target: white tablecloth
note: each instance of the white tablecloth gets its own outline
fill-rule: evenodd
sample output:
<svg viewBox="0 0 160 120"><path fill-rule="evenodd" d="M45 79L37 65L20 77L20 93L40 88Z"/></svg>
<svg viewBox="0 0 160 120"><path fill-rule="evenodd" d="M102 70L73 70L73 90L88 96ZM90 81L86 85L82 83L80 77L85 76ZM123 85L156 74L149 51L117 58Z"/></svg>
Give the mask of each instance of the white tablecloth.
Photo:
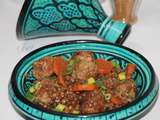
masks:
<svg viewBox="0 0 160 120"><path fill-rule="evenodd" d="M3 120L23 120L23 118L21 117L15 112L8 99L8 82L9 82L12 71L17 62L25 55L31 51L41 46L43 46L52 43L57 42L64 39L63 37L56 37L40 39L29 41L21 41L17 40L15 32L18 15L22 6L22 2L19 0L1 0L0 3L0 42L1 40L0 47L0 119ZM160 77L160 36L160 0L143 0L141 6L139 10L138 19L138 24L134 25L131 33L124 45L129 47L137 51L143 55L150 61L154 68L159 79ZM160 101L158 98L158 100L154 107L146 116L141 119L143 120L156 120L160 119L160 118L157 117L160 116ZM109 15L111 14L110 5L108 2L110 0L101 0L103 6ZM68 36L69 37L65 37L65 41L66 40L75 39L84 39L87 37L81 36L76 36L72 37ZM93 39L98 39L95 37L88 37L86 38Z"/></svg>

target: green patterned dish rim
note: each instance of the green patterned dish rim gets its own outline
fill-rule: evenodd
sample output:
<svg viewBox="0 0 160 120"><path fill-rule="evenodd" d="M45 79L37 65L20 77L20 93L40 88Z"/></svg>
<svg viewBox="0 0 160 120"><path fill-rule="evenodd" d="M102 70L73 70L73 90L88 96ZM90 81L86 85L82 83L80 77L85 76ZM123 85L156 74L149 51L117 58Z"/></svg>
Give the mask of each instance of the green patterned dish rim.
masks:
<svg viewBox="0 0 160 120"><path fill-rule="evenodd" d="M33 51L21 59L16 66L13 71L9 85L9 97L11 102L14 107L20 114L26 118L33 119L57 120L88 120L92 119L97 120L109 120L132 119L139 118L146 114L151 108L155 102L158 96L159 84L152 66L148 61L147 59L142 56L142 55L131 49L123 46L105 42L90 40L77 40L73 41L67 41L53 44L45 46ZM144 65L149 77L145 76L144 78L150 82L151 83L144 82L142 86L144 93L141 93L136 99L136 100L131 103L130 103L125 106L109 111L100 113L81 115L71 115L63 113L55 112L48 110L45 109L28 101L24 96L23 90L19 90L24 86L19 85L18 87L19 81L17 84L17 78L21 78L25 76L19 74L27 69L28 65L32 63L36 60L45 56L52 54L57 55L65 53L66 54L70 51L74 52L80 50L87 50L95 52L99 58L104 56L100 54L107 54L106 50L108 49L112 49L111 57L112 56L117 55L123 59L122 54L130 57L132 63L133 62L138 61L136 64L141 67L140 63ZM35 116L28 112L30 108L34 108L33 109L32 111L36 110L35 111L40 114L39 117ZM144 72L143 69L139 67L140 71ZM24 107L28 106L29 108ZM130 112L128 111L126 110L130 110ZM137 74L139 75L138 71ZM147 73L142 73L145 74Z"/></svg>

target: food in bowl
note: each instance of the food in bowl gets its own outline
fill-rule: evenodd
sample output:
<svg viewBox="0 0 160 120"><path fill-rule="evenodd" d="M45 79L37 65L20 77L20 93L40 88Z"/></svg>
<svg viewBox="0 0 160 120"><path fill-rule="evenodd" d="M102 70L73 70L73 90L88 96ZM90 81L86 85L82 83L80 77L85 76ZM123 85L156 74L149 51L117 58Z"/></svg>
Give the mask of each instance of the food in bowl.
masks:
<svg viewBox="0 0 160 120"><path fill-rule="evenodd" d="M123 70L116 61L112 61L106 60L101 58L97 59L94 58L94 53L87 51L78 51L73 54L70 59L66 59L62 56L46 56L32 63L33 69L33 75L36 79L28 90L26 94L26 98L35 104L37 104L49 110L66 113L73 114L86 114L104 112L108 110L112 110L123 106L128 104L135 100L136 96L136 84L132 77L132 76L136 69L136 65L129 62ZM25 80L28 76L26 73Z"/></svg>
<svg viewBox="0 0 160 120"><path fill-rule="evenodd" d="M118 45L104 42L89 40L77 40L75 41L67 41L59 43L55 43L50 45L45 46L33 51L22 58L17 64L14 69L12 73L11 79L8 86L9 98L14 108L20 115L26 119L37 120L96 120L133 120L142 118L146 114L151 110L158 97L159 87L159 83L152 66L143 56L135 51L123 46ZM132 78L136 85L136 98L131 102L120 107L102 112L87 114L77 113L79 114L73 114L62 112L58 112L54 110L47 109L47 107L44 107L25 98L28 92L28 91L35 83L36 79L33 74L33 63L37 62L46 57L51 57L62 56L68 62L77 51L89 51L93 53L94 59L104 59L108 61L113 61L123 70L121 71L125 71L128 64L135 64L136 68L133 74L132 73ZM61 109L64 106L59 105ZM97 79L94 80L97 81ZM90 91L85 91L88 92Z"/></svg>

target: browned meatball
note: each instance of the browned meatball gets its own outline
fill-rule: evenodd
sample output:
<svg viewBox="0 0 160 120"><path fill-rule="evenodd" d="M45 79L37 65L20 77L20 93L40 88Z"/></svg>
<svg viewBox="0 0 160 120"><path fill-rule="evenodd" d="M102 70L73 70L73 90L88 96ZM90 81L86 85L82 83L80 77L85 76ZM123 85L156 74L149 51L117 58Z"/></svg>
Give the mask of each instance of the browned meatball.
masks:
<svg viewBox="0 0 160 120"><path fill-rule="evenodd" d="M105 110L105 103L104 99L98 91L91 91L93 92L88 92L84 95L83 96L81 102L81 111L83 114L92 113L104 112Z"/></svg>
<svg viewBox="0 0 160 120"><path fill-rule="evenodd" d="M38 79L43 79L41 78L47 77L53 74L53 57L52 57L46 56L48 57L45 57L33 63L33 73L34 77Z"/></svg>
<svg viewBox="0 0 160 120"><path fill-rule="evenodd" d="M67 113L72 113L74 111L79 111L80 107L79 100L79 96L73 92L69 90L68 90L62 93L64 93L65 94L61 101L61 103L66 105L68 107L66 107L64 112Z"/></svg>
<svg viewBox="0 0 160 120"><path fill-rule="evenodd" d="M43 80L41 80L39 81L40 85L40 88L36 90L35 94L36 98L36 102L42 106L49 109L50 109L52 105L52 107L56 107L56 105L61 104L65 105L67 106L65 111L63 112L70 113L74 110L79 110L79 103L78 96L73 92L72 92L70 88L65 87L58 84L56 80L46 79Z"/></svg>
<svg viewBox="0 0 160 120"><path fill-rule="evenodd" d="M54 94L52 92L54 91L54 87L55 85L54 80L51 80L48 79L39 81L38 80L39 84L39 88L37 88L35 93L36 101L36 102L46 108L53 103L52 98L53 98L52 94Z"/></svg>
<svg viewBox="0 0 160 120"><path fill-rule="evenodd" d="M106 79L103 80L105 85L107 89L115 89L115 88L119 83L120 82L118 78L118 74L123 70L121 70L117 68L113 68L113 69L110 74L107 74L104 78Z"/></svg>
<svg viewBox="0 0 160 120"><path fill-rule="evenodd" d="M118 96L124 103L125 104L134 100L136 96L136 87L135 83L131 80L128 80L124 82L125 83L120 84L116 87L115 92L116 96Z"/></svg>
<svg viewBox="0 0 160 120"><path fill-rule="evenodd" d="M107 89L114 89L117 85L118 83L116 78L112 77L112 78L105 79L104 82L105 85Z"/></svg>
<svg viewBox="0 0 160 120"><path fill-rule="evenodd" d="M84 81L91 77L95 77L97 74L97 68L95 62L93 58L93 53L85 51L81 51L77 53L76 53L73 58L76 62L75 63L73 72L72 77L77 80L79 80L79 82L83 82L81 83L86 82Z"/></svg>

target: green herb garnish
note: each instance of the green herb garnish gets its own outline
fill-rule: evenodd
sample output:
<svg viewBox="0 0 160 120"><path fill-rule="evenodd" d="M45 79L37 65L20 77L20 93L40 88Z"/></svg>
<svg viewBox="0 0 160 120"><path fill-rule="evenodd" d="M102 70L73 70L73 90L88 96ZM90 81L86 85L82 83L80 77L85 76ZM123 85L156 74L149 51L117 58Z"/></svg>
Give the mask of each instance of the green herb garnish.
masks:
<svg viewBox="0 0 160 120"><path fill-rule="evenodd" d="M120 68L120 66L118 62L114 61L112 61L112 65L116 68Z"/></svg>
<svg viewBox="0 0 160 120"><path fill-rule="evenodd" d="M75 63L75 60L70 60L68 65L67 66L67 72L66 73L67 75L72 74L73 70L73 67Z"/></svg>
<svg viewBox="0 0 160 120"><path fill-rule="evenodd" d="M29 90L26 94L26 98L30 101L33 102L35 100L35 96L31 93L30 92Z"/></svg>
<svg viewBox="0 0 160 120"><path fill-rule="evenodd" d="M62 104L58 104L55 108L54 110L58 112L63 112L66 106Z"/></svg>
<svg viewBox="0 0 160 120"><path fill-rule="evenodd" d="M106 86L105 86L103 81L101 80L96 80L95 83L100 89L101 90L106 90L107 89Z"/></svg>

